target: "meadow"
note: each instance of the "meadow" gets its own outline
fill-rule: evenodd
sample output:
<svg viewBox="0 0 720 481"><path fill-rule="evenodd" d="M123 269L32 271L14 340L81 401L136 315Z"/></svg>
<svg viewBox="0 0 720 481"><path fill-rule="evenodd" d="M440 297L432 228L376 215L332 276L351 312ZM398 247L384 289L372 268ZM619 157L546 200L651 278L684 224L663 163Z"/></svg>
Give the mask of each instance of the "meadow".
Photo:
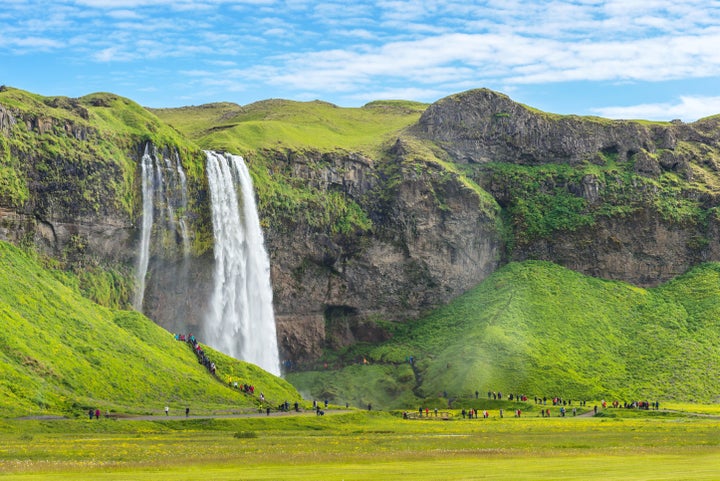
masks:
<svg viewBox="0 0 720 481"><path fill-rule="evenodd" d="M430 411L430 418L403 419L400 412L330 410L324 417L311 413L231 418L210 418L131 420L0 420L0 477L9 480L151 480L162 479L185 480L358 480L381 479L435 480L454 479L527 480L531 479L576 480L598 479L611 480L720 480L720 419L717 406L703 406L696 411L689 405L676 405L662 411L601 410L598 416L559 417L555 407L550 418L540 417L532 405L520 419L491 410L489 419L464 419L457 410L450 412L447 421Z"/></svg>

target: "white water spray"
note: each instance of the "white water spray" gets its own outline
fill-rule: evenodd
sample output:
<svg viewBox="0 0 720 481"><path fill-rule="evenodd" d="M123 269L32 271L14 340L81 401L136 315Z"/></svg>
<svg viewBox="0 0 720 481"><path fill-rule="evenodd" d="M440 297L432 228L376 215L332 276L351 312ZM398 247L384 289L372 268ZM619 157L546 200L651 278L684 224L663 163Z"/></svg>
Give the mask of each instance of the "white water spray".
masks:
<svg viewBox="0 0 720 481"><path fill-rule="evenodd" d="M147 143L141 161L142 200L143 204L142 220L135 275L135 290L133 298L133 307L142 313L147 282L146 282L150 261L150 255L153 239L153 227L156 222L156 240L162 248L171 244L179 232L185 264L190 251L189 234L185 217L188 203L187 196L187 182L177 152L174 154L175 166L170 158L160 157L154 145ZM180 207L182 215L178 218L176 207Z"/></svg>
<svg viewBox="0 0 720 481"><path fill-rule="evenodd" d="M149 145L146 145L144 153L141 160L142 174L143 211L139 252L136 269L135 289L133 301L133 307L138 311L142 312L145 287L145 280L149 262L150 244L153 222L153 202L154 198L153 175L153 160L149 150Z"/></svg>
<svg viewBox="0 0 720 481"><path fill-rule="evenodd" d="M181 201L182 216L179 221L183 246L183 255L186 260L186 262L190 252L190 240L186 218L188 205L187 188L187 179L178 155L176 154L177 175L180 181Z"/></svg>
<svg viewBox="0 0 720 481"><path fill-rule="evenodd" d="M212 216L215 240L214 251L215 262L214 289L205 325L205 338L208 344L229 355L256 364L272 374L280 375L279 358L273 309L269 259L266 250L257 212L251 178L242 158L238 156L207 151L207 169L212 205Z"/></svg>

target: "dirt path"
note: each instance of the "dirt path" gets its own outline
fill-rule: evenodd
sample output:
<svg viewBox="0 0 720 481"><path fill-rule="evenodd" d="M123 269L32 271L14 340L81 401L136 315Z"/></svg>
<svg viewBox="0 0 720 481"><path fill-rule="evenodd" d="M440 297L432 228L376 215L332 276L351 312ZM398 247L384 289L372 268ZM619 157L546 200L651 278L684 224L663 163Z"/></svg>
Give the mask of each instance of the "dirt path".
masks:
<svg viewBox="0 0 720 481"><path fill-rule="evenodd" d="M145 421L178 420L219 419L234 419L251 418L274 417L305 417L310 416L314 417L318 415L314 411L284 412L273 411L269 415L265 412L222 414L202 414L196 415L190 414L187 418L184 414L176 415L166 415L162 414L154 415L125 415L109 416L118 420ZM324 410L325 415L333 415L350 412L349 410Z"/></svg>

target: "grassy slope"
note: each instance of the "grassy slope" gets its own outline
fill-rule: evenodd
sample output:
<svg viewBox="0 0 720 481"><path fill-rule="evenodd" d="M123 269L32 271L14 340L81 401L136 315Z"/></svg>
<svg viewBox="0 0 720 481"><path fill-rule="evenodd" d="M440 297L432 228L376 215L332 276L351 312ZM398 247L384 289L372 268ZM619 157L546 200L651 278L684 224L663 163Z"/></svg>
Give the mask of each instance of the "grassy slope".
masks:
<svg viewBox="0 0 720 481"><path fill-rule="evenodd" d="M283 100L267 100L241 107L237 105L224 103L174 109L158 109L153 111L158 117L176 128L205 148L230 151L243 154L260 149L279 149L332 151L340 149L375 154L381 145L404 128L415 122L427 105L418 103L402 101L386 101L370 103L361 108L341 108L326 102L298 102Z"/></svg>
<svg viewBox="0 0 720 481"><path fill-rule="evenodd" d="M422 380L420 395L433 397L446 390L449 396L471 397L475 390L580 399L607 399L667 398L715 401L720 383L718 372L720 365L718 318L720 265L708 264L697 268L687 275L657 289L645 290L622 283L593 279L546 262L527 262L508 265L470 292L424 318L401 328L392 340L380 346L354 350L350 359L364 356L371 365L353 365L337 370L291 374L287 378L302 390L314 396L335 395L342 399L359 386L364 386L365 399L393 406L393 391L406 392L416 384L405 358L413 355Z"/></svg>
<svg viewBox="0 0 720 481"><path fill-rule="evenodd" d="M6 243L0 242L0 318L3 324L0 333L0 409L4 416L45 413L82 414L90 407L122 411L146 412L161 409L166 404L178 409L190 405L195 411L226 407L255 406L256 400L242 395L211 377L186 344L174 340L172 335L136 312L109 310L94 304L60 282L62 274L52 275L20 251ZM231 359L212 351L209 356L216 361L220 378L225 382L232 374L235 381L253 383L271 400L279 402L300 397L290 385L252 365Z"/></svg>

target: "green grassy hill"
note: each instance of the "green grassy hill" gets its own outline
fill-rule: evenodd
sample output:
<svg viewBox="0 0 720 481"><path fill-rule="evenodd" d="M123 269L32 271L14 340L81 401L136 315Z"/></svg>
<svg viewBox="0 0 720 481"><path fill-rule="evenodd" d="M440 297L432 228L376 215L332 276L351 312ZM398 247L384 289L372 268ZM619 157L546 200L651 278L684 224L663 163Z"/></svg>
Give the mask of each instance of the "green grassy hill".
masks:
<svg viewBox="0 0 720 481"><path fill-rule="evenodd" d="M172 335L137 312L105 309L82 297L74 286L75 279L60 273L43 269L38 262L7 243L0 242L0 383L0 412L2 416L41 414L83 415L91 407L120 412L160 412L166 404L176 411L190 406L193 413L215 409L251 408L259 405L257 397L247 396L227 386L230 380L252 384L273 403L300 399L291 385L253 365L238 361L204 347L217 366L218 379L212 377L196 358L186 343L176 341Z"/></svg>
<svg viewBox="0 0 720 481"><path fill-rule="evenodd" d="M437 398L444 393L453 398L473 397L476 390L485 395L488 390L532 396L558 396L568 399L617 399L624 402L641 399L679 399L705 402L718 400L720 392L720 264L706 264L659 288L646 290L629 285L585 276L550 263L532 261L507 265L470 292L424 318L397 328L393 339L380 346L356 346L326 361L329 369L289 374L288 379L308 396L393 407L427 398ZM407 358L413 356L415 373Z"/></svg>
<svg viewBox="0 0 720 481"><path fill-rule="evenodd" d="M191 107L152 110L160 119L168 123L205 148L245 154L260 149L278 149L332 151L340 148L370 155L378 154L381 146L396 133L416 122L427 105L408 101L379 101L370 103L360 108L341 108L329 103L320 101L306 102L272 99L244 106L228 103L220 103Z"/></svg>

